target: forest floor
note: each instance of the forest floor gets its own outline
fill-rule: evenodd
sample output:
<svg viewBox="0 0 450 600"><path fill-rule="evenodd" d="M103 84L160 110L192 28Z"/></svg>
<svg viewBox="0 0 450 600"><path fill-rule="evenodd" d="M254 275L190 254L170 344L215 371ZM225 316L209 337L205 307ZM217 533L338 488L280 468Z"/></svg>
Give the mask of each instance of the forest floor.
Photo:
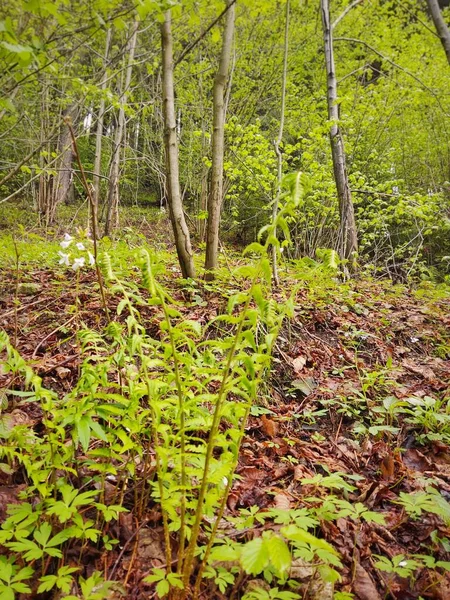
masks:
<svg viewBox="0 0 450 600"><path fill-rule="evenodd" d="M341 511L339 518L322 518L315 531L337 549L344 565L336 589L363 600L436 598L442 600L450 599L450 578L446 569L430 568L419 560L416 568L401 569L413 555L432 556L437 560L450 562L450 515L440 498L450 500L450 314L450 297L427 284L415 289L375 280L340 283L333 278L304 277L292 270L288 283L301 283L295 299L295 317L285 324L276 345L272 373L250 418L240 456L237 479L228 498L227 515L236 515L240 509L265 508L300 509L329 497L337 499L330 511ZM82 325L99 331L103 326L100 300L92 272L67 275L61 267L32 264L20 268L20 284L14 266L2 269L2 293L0 297L0 323L23 357L43 379L44 386L64 395L77 380L81 358L77 332ZM121 544L104 555L86 552L82 559L87 575L94 567L126 584L126 598L152 598L154 593L141 580L151 567L163 565L164 557L151 514L144 526L129 514L121 517L115 533ZM193 291L179 286L176 268L166 270L165 283L180 304L184 317L205 323L223 309L225 292L199 286ZM2 425L26 424L38 431L42 415L37 405L7 391L17 389L18 382L0 368L0 389L3 388ZM332 600L332 588L314 577L310 565L297 558L291 573L305 599ZM5 518L7 504L18 502L18 494L28 484L20 467L12 473L0 471L0 520ZM249 527L234 534L247 540L261 533L266 524L251 519ZM349 515L338 500L346 500L359 510L361 516ZM230 594L213 588L204 598L228 598ZM364 518L364 510L383 515L383 523ZM251 577L246 577L232 597L240 598ZM115 313L118 299L109 293L109 309ZM378 555L391 560L390 567L381 570Z"/></svg>

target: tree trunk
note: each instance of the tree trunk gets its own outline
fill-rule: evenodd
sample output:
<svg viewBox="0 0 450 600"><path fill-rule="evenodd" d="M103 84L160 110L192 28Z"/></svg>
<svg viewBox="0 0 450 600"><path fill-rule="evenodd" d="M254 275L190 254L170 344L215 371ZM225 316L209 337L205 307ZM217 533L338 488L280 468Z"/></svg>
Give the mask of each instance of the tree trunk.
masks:
<svg viewBox="0 0 450 600"><path fill-rule="evenodd" d="M73 193L73 172L72 165L74 157L73 152L70 134L66 125L62 121L60 132L57 151L60 157L57 163L58 171L53 183L53 187L50 204L47 211L47 224L53 223L56 215L57 207L64 202L68 201ZM76 111L76 107L73 103L62 112L62 119L68 116L71 120L75 119Z"/></svg>
<svg viewBox="0 0 450 600"><path fill-rule="evenodd" d="M176 117L174 95L173 62L173 49L171 23L171 13L169 9L165 14L165 18L161 26L162 69L163 79L162 86L164 131L167 197L170 215L180 267L184 278L195 278L195 271L190 236L183 210L180 188L179 175L179 169L178 146L176 128Z"/></svg>
<svg viewBox="0 0 450 600"><path fill-rule="evenodd" d="M340 221L339 244L339 253L342 259L351 259L353 254L358 251L357 232L352 197L349 184L346 166L346 159L344 143L339 124L339 107L337 101L337 83L335 70L332 29L330 23L329 0L321 0L321 7L326 65L327 77L327 92L328 114L329 119L332 123L330 130L330 137L334 175L339 205Z"/></svg>
<svg viewBox="0 0 450 600"><path fill-rule="evenodd" d="M443 47L446 54L449 65L450 65L450 29L445 21L439 6L438 0L427 0L428 7L437 32L440 39Z"/></svg>
<svg viewBox="0 0 450 600"><path fill-rule="evenodd" d="M120 153L125 125L125 106L131 81L133 63L136 45L138 26L138 20L133 25L132 33L128 47L128 62L126 70L124 85L121 94L117 126L115 134L109 172L109 181L107 205L107 210L104 234L109 235L112 229L118 226L119 185L120 163Z"/></svg>
<svg viewBox="0 0 450 600"><path fill-rule="evenodd" d="M281 194L282 170L282 153L280 147L283 138L285 114L287 69L289 42L289 22L290 0L287 0L286 4L285 23L284 56L283 62L282 83L281 98L280 121L278 136L274 143L277 160L277 190L272 213L272 218L275 222L278 212L279 201ZM279 285L279 279L277 259L277 248L272 245L272 269L274 284ZM276 227L273 234L276 235Z"/></svg>
<svg viewBox="0 0 450 600"><path fill-rule="evenodd" d="M212 145L211 183L208 198L208 213L206 237L206 253L205 266L207 279L214 279L214 271L218 265L219 227L220 223L220 215L223 197L224 136L225 118L225 91L231 59L235 17L235 3L227 0L228 10L226 14L226 20L223 35L223 42L218 71L215 78L213 94L213 122Z"/></svg>
<svg viewBox="0 0 450 600"><path fill-rule="evenodd" d="M93 185L93 209L95 213L94 217L97 223L98 208L100 193L100 183L103 135L103 130L105 107L105 100L103 96L101 97L99 109L96 132L96 140L94 166ZM107 82L107 64L111 39L111 29L108 29L106 38L104 59L105 63L105 69L101 83L101 89L103 93L106 88Z"/></svg>

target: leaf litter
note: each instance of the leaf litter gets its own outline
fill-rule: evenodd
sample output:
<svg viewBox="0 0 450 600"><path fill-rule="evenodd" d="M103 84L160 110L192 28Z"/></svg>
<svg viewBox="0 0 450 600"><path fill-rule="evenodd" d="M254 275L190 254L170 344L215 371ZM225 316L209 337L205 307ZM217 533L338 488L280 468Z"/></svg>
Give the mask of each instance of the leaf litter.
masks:
<svg viewBox="0 0 450 600"><path fill-rule="evenodd" d="M298 293L296 315L280 334L274 357L272 374L259 406L271 410L266 414L250 417L237 468L238 477L231 490L224 521L224 532L230 534L227 518L256 505L262 512L272 508L282 511L312 507L311 498L321 504L331 495L361 509L361 518L342 516L335 520L319 520L315 532L334 546L342 558L341 580L335 584L335 590L351 593L360 600L435 598L443 600L450 597L450 580L446 571L429 570L424 564L408 578L375 567L379 555L392 560L396 555L430 555L441 561L450 561L450 520L424 509L413 519L401 502L403 495L418 494L432 487L443 500L450 500L450 427L445 406L449 399L450 363L449 300L428 301L386 283L355 282L337 302L333 294L319 298L305 286ZM104 325L92 275L82 275L79 314L73 320L74 293L70 290L63 294L52 270L42 270L29 277L38 286L32 294L27 287L16 310L12 292L0 301L0 323L47 386L62 394L70 388L77 377L80 358L76 336L79 322L98 330ZM150 567L163 565L161 514L152 507L140 523L130 515L121 515L115 532L123 548L111 550L108 562L116 578L127 581L127 598L148 598L142 579ZM26 426L38 428L42 416L38 407L25 396L10 395L16 384L0 369L0 388L6 390L6 402L2 404L0 427ZM311 564L295 559L290 576L298 580L298 590L311 600L333 598L333 587L314 576ZM0 471L0 515L4 517L6 505L16 502L26 483L19 468L13 473ZM185 318L205 323L223 310L223 300L211 293L206 302L184 305ZM242 532L232 534L250 540L260 536L265 526L257 522ZM154 307L142 307L150 329L156 316ZM364 520L364 509L382 517ZM115 311L119 300L109 297L110 311ZM99 556L94 558L98 569L104 568ZM214 597L225 597L216 590Z"/></svg>

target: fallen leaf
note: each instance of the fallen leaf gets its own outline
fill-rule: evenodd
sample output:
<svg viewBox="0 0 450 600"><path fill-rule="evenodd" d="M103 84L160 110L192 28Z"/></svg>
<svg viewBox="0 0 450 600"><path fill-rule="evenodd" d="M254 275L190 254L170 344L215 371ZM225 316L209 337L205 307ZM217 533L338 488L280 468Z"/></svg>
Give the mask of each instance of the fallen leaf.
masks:
<svg viewBox="0 0 450 600"><path fill-rule="evenodd" d="M356 564L355 569L355 578L353 584L353 590L359 599L360 600L382 600L381 596L377 590L375 585L372 579L365 569L359 564Z"/></svg>
<svg viewBox="0 0 450 600"><path fill-rule="evenodd" d="M334 594L334 587L332 583L325 581L319 577L315 577L311 582L308 592L308 597L312 600L333 600Z"/></svg>
<svg viewBox="0 0 450 600"><path fill-rule="evenodd" d="M311 563L308 562L301 558L296 558L292 563L291 568L289 573L289 577L293 579L304 580L310 579L313 575L315 570Z"/></svg>
<svg viewBox="0 0 450 600"><path fill-rule="evenodd" d="M289 498L286 494L280 493L275 495L274 499L275 507L280 510L290 510L291 506L291 502Z"/></svg>
<svg viewBox="0 0 450 600"><path fill-rule="evenodd" d="M432 466L430 460L418 450L413 448L408 448L403 455L403 462L409 469L422 472L432 470Z"/></svg>
<svg viewBox="0 0 450 600"><path fill-rule="evenodd" d="M65 367L56 367L56 372L59 378L63 380L67 378L71 373L71 370Z"/></svg>
<svg viewBox="0 0 450 600"><path fill-rule="evenodd" d="M292 382L292 386L297 389L298 389L306 396L312 393L317 386L315 380L311 377L307 377L305 378L298 379Z"/></svg>
<svg viewBox="0 0 450 600"><path fill-rule="evenodd" d="M300 373L305 365L307 358L301 355L291 361L291 363L295 372L296 373Z"/></svg>
<svg viewBox="0 0 450 600"><path fill-rule="evenodd" d="M423 377L428 380L432 380L436 379L435 373L431 368L424 365L419 365L408 359L402 359L402 365L411 372L415 374L421 375Z"/></svg>
<svg viewBox="0 0 450 600"><path fill-rule="evenodd" d="M382 459L380 469L384 480L391 480L394 475L394 456L390 453Z"/></svg>
<svg viewBox="0 0 450 600"><path fill-rule="evenodd" d="M276 436L278 431L278 427L276 423L272 420L267 418L266 415L262 415L261 420L262 424L262 428L264 432L267 436L272 438Z"/></svg>

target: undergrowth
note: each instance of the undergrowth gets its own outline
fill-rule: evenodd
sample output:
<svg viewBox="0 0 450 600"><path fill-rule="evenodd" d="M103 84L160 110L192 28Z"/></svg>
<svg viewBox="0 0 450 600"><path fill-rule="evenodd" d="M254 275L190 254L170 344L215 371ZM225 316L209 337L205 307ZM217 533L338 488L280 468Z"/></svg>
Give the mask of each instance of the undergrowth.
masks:
<svg viewBox="0 0 450 600"><path fill-rule="evenodd" d="M13 384L2 396L2 409L34 404L41 415L41 426L35 429L10 421L7 411L0 419L0 469L12 482L20 472L26 485L19 504L12 504L0 531L0 543L7 552L0 555L0 599L10 600L30 593L52 598L93 600L123 596L134 564L132 558L124 582L116 582L108 557L119 545L116 526L124 513L132 514L140 531L152 510L164 541L164 564L149 569L142 579L158 596L178 600L199 598L211 585L222 594L250 600L293 600L302 597L294 569L306 569L310 581L321 580L322 597L331 598L342 567L342 556L319 534L322 525L346 519L358 524L387 525L384 514L348 497L356 491L357 476L322 471L299 480L305 491L301 505L242 509L232 516L226 506L233 486L239 479L236 469L250 414L271 414L259 401L264 381L269 378L280 330L297 310L324 310L337 299L343 310L363 315L366 307L350 285L338 279L336 256L330 251L322 253L318 261L298 261L290 271L290 295L273 294L267 251L270 245L280 246L269 226L263 234L264 242L249 245L244 263L229 276L222 275L214 285L183 281L180 289L191 306L204 306L204 292L215 292L227 300L227 309L205 323L186 318L182 307L162 280L160 263L166 255L149 253L139 237L133 235L121 242L103 240L99 261L108 296L117 300L116 312L100 331L86 327L74 307L78 328L77 341L81 362L77 381L64 395L46 387L4 332L0 336L0 350L6 357L3 369L13 377ZM419 442L450 441L448 396L396 399L390 362L358 373L359 386L354 395L332 400L309 418L313 424L329 410L357 422L353 432L362 438L389 439L405 424L417 433ZM61 259L61 245L22 229L6 249L6 263L28 269L38 260L55 269L78 264L89 242L84 232L76 255L75 241L67 239L73 254ZM400 493L398 501L404 524L432 513L450 525L450 506L430 479L422 491ZM450 564L426 554L388 556L378 556L376 567L386 574L409 578L425 567L439 579ZM302 195L302 180L296 177L274 224L288 236L287 223ZM356 353L362 351L368 334L349 327L347 340ZM85 556L99 556L104 569L84 571ZM308 305L296 306L296 293L308 287ZM336 600L352 598L348 591L334 592ZM447 290L433 288L435 302L440 300ZM243 580L256 577L256 584L242 587ZM436 544L449 543L436 533ZM403 291L390 287L391 298ZM250 529L258 534L249 539L246 534ZM300 417L307 423L306 410ZM74 275L78 286L78 266Z"/></svg>

